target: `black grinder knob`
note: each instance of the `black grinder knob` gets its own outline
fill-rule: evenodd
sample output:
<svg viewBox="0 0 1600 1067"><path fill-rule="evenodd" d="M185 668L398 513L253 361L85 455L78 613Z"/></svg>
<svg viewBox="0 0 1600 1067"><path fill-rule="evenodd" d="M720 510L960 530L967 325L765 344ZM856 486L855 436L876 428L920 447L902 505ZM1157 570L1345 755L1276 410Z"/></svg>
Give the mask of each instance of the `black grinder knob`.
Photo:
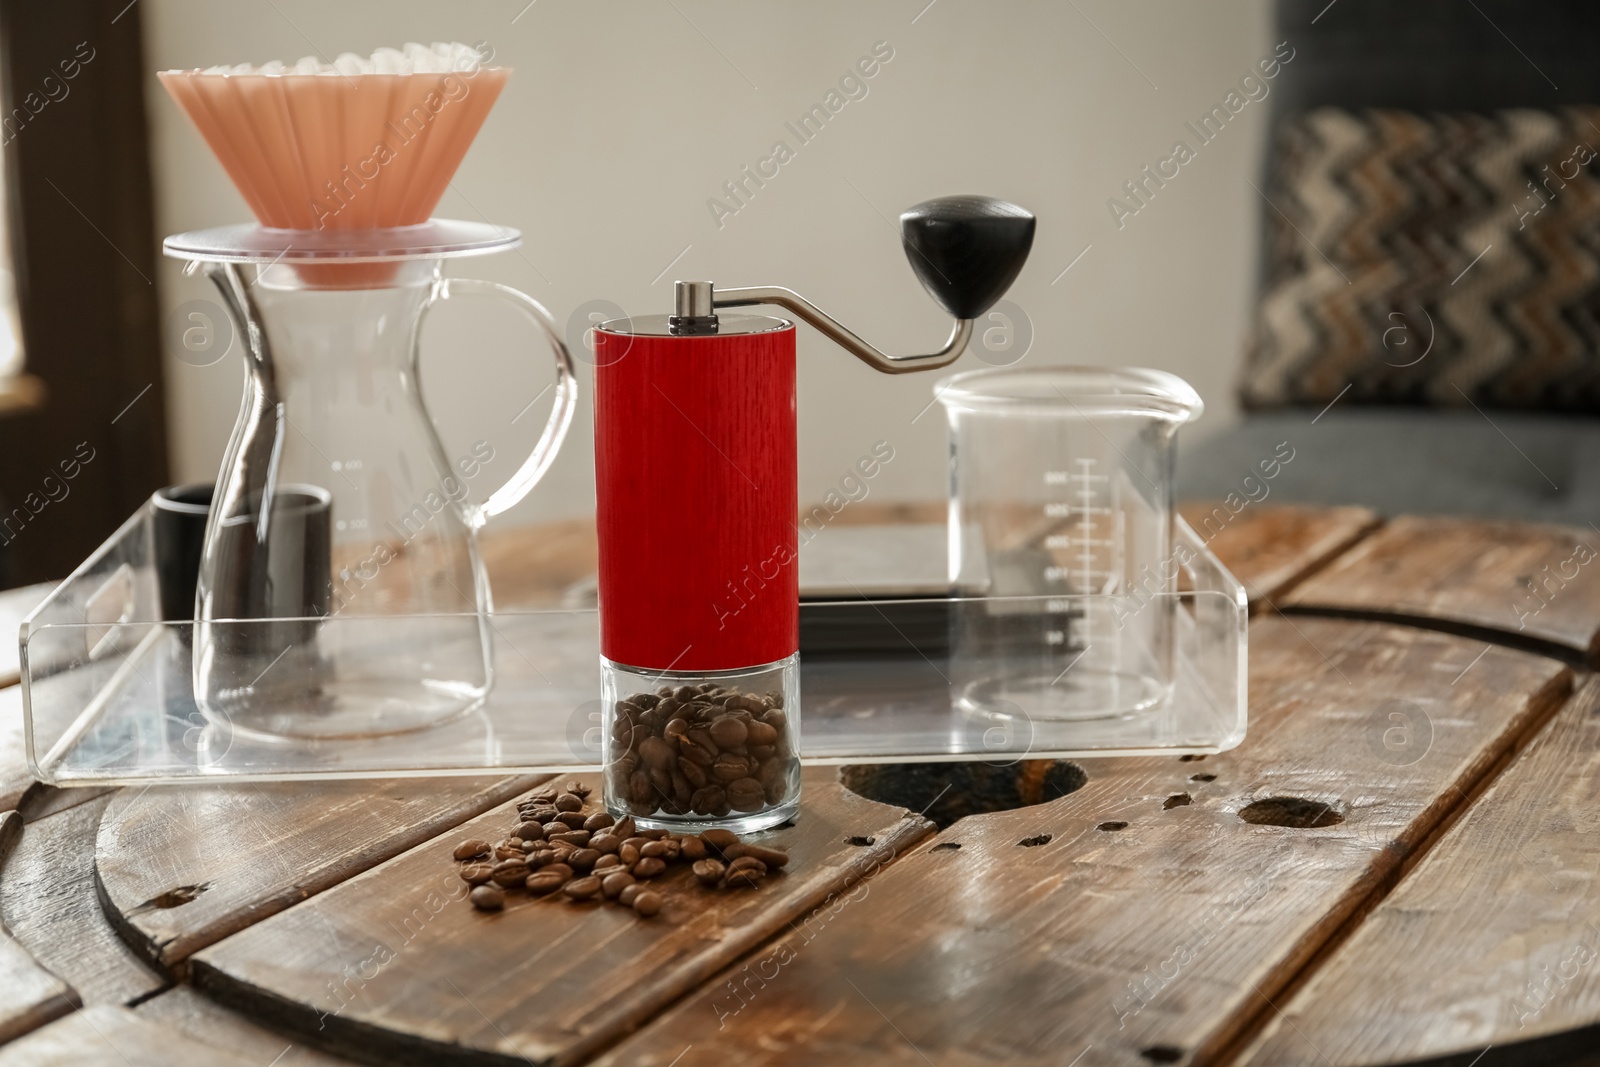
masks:
<svg viewBox="0 0 1600 1067"><path fill-rule="evenodd" d="M1036 224L1035 216L1024 208L992 197L968 195L933 198L912 207L901 215L903 244L911 266L926 289L943 308L958 319L976 320L1006 292L1022 269L1032 245Z"/></svg>

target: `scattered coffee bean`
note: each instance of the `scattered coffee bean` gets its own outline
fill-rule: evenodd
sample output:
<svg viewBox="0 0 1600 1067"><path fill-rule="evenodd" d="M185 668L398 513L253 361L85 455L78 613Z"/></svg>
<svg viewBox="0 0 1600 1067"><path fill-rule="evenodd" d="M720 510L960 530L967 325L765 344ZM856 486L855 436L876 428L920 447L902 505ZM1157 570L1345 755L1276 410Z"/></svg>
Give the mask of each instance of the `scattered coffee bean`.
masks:
<svg viewBox="0 0 1600 1067"><path fill-rule="evenodd" d="M749 870L729 871L720 886L722 888L757 888L764 877L762 873Z"/></svg>
<svg viewBox="0 0 1600 1067"><path fill-rule="evenodd" d="M494 865L491 876L491 881L503 888L509 888L523 882L531 873L528 864L522 860L506 860Z"/></svg>
<svg viewBox="0 0 1600 1067"><path fill-rule="evenodd" d="M461 868L459 872L461 878L470 885L480 885L490 880L494 873L492 865L483 863L475 863Z"/></svg>
<svg viewBox="0 0 1600 1067"><path fill-rule="evenodd" d="M739 843L739 837L728 829L714 828L703 831L698 838L707 846L715 852L720 853L726 849Z"/></svg>
<svg viewBox="0 0 1600 1067"><path fill-rule="evenodd" d="M458 861L464 861L478 858L487 855L491 850L491 845L487 842L476 839L470 839L458 845L454 851L454 859Z"/></svg>
<svg viewBox="0 0 1600 1067"><path fill-rule="evenodd" d="M563 892L570 898L576 900L583 900L591 898L600 892L602 883L599 877L591 875L568 882L563 888Z"/></svg>
<svg viewBox="0 0 1600 1067"><path fill-rule="evenodd" d="M645 887L647 880L662 877L676 862L689 862L695 880L711 889L753 888L789 860L784 850L741 842L734 832L718 828L683 836L664 829L639 829L630 815L614 821L607 812L585 812L579 792L569 783L567 790L518 804L519 822L510 836L493 843L474 838L457 844L451 854L462 864L457 873L471 888L467 896L477 910L502 910L507 892L521 890L537 896L558 896L571 901L607 899L632 908L643 918L659 914L665 903L663 892ZM712 687L696 687L686 704L671 689L659 702L680 701L678 706L661 713L656 698L638 705L640 716L654 729L668 712L692 716L696 721L733 722L747 729L754 723L751 710L736 701L740 695ZM777 708L752 697L770 715ZM671 735L681 740L688 736L680 726ZM674 785L688 786L681 776L674 776ZM723 726L724 741L735 728ZM576 809L566 797L581 801Z"/></svg>
<svg viewBox="0 0 1600 1067"><path fill-rule="evenodd" d="M545 895L561 889L569 879L545 869L530 875L524 883L527 890L536 895Z"/></svg>
<svg viewBox="0 0 1600 1067"><path fill-rule="evenodd" d="M788 855L785 851L746 843L741 843L731 846L723 852L729 860L736 860L742 857L751 857L761 861L769 868L783 867L788 861Z"/></svg>

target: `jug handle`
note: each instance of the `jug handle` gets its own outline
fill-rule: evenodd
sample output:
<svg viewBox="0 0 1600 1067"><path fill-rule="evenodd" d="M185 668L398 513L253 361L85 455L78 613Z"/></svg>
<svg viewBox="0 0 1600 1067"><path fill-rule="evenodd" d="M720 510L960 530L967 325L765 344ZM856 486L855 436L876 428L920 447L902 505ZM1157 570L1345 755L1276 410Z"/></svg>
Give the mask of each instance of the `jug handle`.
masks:
<svg viewBox="0 0 1600 1067"><path fill-rule="evenodd" d="M433 299L423 308L424 312L438 302L459 295L477 295L497 297L519 309L545 336L555 356L557 376L555 384L556 394L550 416L534 448L515 473L480 505L469 512L468 519L473 528L481 528L487 521L514 506L537 484L553 461L566 435L576 409L577 385L570 353L546 308L530 296L508 286L484 280L445 278L436 285Z"/></svg>

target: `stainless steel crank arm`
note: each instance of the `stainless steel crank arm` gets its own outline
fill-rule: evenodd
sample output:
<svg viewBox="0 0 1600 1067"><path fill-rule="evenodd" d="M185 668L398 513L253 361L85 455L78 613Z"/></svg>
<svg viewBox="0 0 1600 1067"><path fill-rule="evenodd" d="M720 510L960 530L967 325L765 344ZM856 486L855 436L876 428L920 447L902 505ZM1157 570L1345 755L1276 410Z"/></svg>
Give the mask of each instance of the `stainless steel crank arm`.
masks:
<svg viewBox="0 0 1600 1067"><path fill-rule="evenodd" d="M869 343L796 292L782 287L741 287L710 291L710 285L706 282L711 309L764 305L774 305L786 309L877 370L892 374L904 373L943 367L955 361L966 348L972 333L973 319L956 319L945 346L937 352L917 355L888 355Z"/></svg>

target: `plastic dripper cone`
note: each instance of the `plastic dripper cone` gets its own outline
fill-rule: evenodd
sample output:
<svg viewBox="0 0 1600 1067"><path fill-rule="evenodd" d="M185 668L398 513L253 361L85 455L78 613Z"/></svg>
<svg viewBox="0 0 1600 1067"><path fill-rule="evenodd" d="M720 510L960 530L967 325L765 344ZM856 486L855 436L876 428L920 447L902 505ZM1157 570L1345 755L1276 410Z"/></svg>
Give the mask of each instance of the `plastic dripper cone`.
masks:
<svg viewBox="0 0 1600 1067"><path fill-rule="evenodd" d="M295 68L169 71L157 75L169 94L194 123L262 226L285 229L351 231L352 252L360 250L360 231L414 225L428 220L510 75L508 67L408 73L350 72L327 66L307 72L304 61ZM354 266L299 266L302 276L324 275L323 281L355 282Z"/></svg>

